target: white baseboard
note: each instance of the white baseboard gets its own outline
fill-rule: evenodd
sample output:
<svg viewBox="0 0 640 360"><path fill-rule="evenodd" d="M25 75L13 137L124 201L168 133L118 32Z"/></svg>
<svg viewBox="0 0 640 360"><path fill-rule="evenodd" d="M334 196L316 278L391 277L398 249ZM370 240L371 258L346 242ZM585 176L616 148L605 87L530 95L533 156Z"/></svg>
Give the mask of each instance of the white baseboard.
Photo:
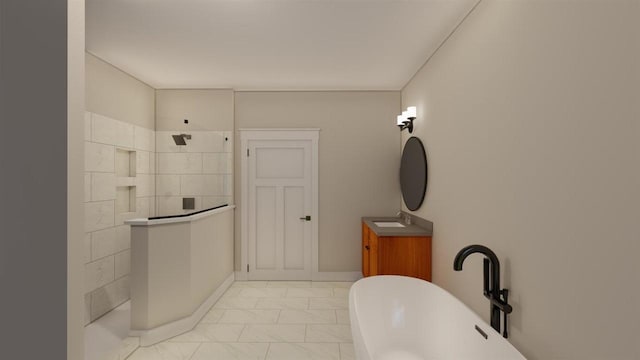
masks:
<svg viewBox="0 0 640 360"><path fill-rule="evenodd" d="M312 281L334 281L338 282L349 281L356 281L362 278L362 274L359 270L354 272L316 272L312 274ZM240 281L248 281L248 273L243 271L235 271L235 280Z"/></svg>
<svg viewBox="0 0 640 360"><path fill-rule="evenodd" d="M311 281L356 281L362 279L362 272L358 271L322 271L311 274ZM245 271L236 271L236 281L245 281L249 280L249 274Z"/></svg>
<svg viewBox="0 0 640 360"><path fill-rule="evenodd" d="M312 274L312 281L356 281L362 278L362 274L359 270L354 272L317 272Z"/></svg>
<svg viewBox="0 0 640 360"><path fill-rule="evenodd" d="M235 277L235 273L231 273L225 280L200 306L191 316L165 324L155 328L147 330L130 330L130 336L135 336L140 338L140 346L149 346L178 335L184 333L193 329L231 285L234 281Z"/></svg>

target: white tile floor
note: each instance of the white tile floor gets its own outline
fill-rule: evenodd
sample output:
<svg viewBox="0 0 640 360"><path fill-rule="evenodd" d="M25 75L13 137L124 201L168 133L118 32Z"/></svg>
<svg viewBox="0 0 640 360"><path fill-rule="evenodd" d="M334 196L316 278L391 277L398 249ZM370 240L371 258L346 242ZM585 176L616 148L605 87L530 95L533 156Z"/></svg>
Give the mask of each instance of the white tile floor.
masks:
<svg viewBox="0 0 640 360"><path fill-rule="evenodd" d="M348 291L352 283L348 282L275 281L269 282L259 281L243 282L238 281L233 284L196 327L191 331L150 347L140 347L127 359L132 360L308 360L342 360L355 359L349 323L348 304Z"/></svg>

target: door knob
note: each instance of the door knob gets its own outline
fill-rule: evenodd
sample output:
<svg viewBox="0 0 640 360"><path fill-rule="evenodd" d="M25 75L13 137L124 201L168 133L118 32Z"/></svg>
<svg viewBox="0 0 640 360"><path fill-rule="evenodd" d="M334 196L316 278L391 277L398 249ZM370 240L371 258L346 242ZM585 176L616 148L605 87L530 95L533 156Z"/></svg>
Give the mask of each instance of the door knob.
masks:
<svg viewBox="0 0 640 360"><path fill-rule="evenodd" d="M301 220L310 221L311 221L311 216L307 215L308 216L298 218Z"/></svg>

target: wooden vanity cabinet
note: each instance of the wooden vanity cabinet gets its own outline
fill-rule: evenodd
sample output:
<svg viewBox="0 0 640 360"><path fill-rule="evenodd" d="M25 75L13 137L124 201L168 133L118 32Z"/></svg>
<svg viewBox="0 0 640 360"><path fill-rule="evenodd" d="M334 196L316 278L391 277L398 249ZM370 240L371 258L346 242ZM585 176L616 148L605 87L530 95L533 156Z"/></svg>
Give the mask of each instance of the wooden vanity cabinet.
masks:
<svg viewBox="0 0 640 360"><path fill-rule="evenodd" d="M431 281L431 242L432 238L429 236L377 236L375 232L370 229L365 222L362 222L362 272L364 277L379 275L400 275L413 277Z"/></svg>

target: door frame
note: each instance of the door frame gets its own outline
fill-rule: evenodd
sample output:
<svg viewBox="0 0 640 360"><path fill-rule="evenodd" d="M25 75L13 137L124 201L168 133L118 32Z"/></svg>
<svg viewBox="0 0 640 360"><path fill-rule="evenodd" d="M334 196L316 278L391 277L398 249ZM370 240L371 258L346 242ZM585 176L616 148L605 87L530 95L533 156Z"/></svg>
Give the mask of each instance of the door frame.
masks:
<svg viewBox="0 0 640 360"><path fill-rule="evenodd" d="M319 179L318 166L318 152L319 128L251 128L249 129L239 129L240 137L241 173L241 187L240 191L241 201L241 217L240 221L241 243L241 264L239 273L235 273L238 280L247 280L249 273L247 269L249 258L248 254L249 212L248 206L249 202L249 180L248 175L249 171L249 163L247 154L249 149L249 142L253 140L294 140L311 141L311 188L312 194L311 215L312 219L311 224L311 280L318 278L318 225L319 221L318 198L318 183Z"/></svg>

